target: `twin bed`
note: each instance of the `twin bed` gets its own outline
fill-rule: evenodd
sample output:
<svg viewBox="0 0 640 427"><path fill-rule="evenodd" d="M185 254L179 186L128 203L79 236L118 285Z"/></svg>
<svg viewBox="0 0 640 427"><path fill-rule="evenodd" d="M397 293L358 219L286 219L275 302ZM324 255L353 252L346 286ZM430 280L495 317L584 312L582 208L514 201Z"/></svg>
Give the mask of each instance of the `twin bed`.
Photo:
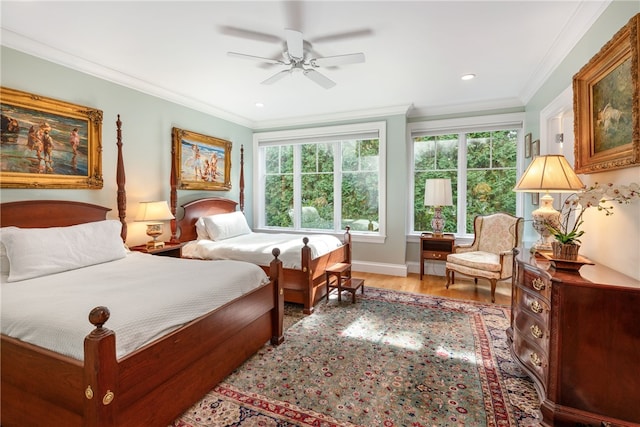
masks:
<svg viewBox="0 0 640 427"><path fill-rule="evenodd" d="M118 118L118 211L122 222L105 219L109 209L88 203L61 201L30 201L1 204L2 268L1 402L3 426L55 425L74 426L155 426L168 425L234 369L266 343L278 344L283 341L283 271L277 248L271 253L274 257L266 269L245 262L233 261L208 262L160 257L126 251L122 242L126 237L124 182L124 167L121 160L120 122Z"/></svg>
<svg viewBox="0 0 640 427"><path fill-rule="evenodd" d="M283 262L283 287L285 301L302 304L304 313L311 314L314 309L314 305L326 295L325 276L326 269L337 263L351 263L351 235L348 226L342 240L332 236L315 234L311 237L295 234L252 233L244 218L244 164L243 151L241 147L239 203L229 199L217 197L198 199L182 205L183 211L181 219L172 221L172 241L187 243L183 248L183 256L201 259L235 259L251 262L259 265L267 272L269 268L268 257L271 248L276 246L282 251L280 258ZM177 192L176 177L179 172L174 161L172 165L171 182L171 208L174 216L179 217L177 210ZM210 222L203 225L203 218Z"/></svg>

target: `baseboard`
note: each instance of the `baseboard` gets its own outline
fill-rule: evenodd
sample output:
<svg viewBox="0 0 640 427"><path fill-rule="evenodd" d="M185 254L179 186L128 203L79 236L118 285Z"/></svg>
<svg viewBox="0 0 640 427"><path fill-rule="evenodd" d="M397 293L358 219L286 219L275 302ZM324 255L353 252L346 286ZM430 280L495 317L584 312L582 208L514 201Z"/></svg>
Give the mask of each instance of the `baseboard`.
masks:
<svg viewBox="0 0 640 427"><path fill-rule="evenodd" d="M352 261L352 271L357 271L369 273L381 274L395 276L406 277L408 273L420 274L420 265L416 262L409 262L405 265L381 263L377 263L362 261ZM440 261L429 261L425 263L425 275L445 276L445 263Z"/></svg>
<svg viewBox="0 0 640 427"><path fill-rule="evenodd" d="M403 265L382 263L376 263L361 261L352 261L352 271L357 272L357 271L371 273L405 277L407 276L407 266Z"/></svg>

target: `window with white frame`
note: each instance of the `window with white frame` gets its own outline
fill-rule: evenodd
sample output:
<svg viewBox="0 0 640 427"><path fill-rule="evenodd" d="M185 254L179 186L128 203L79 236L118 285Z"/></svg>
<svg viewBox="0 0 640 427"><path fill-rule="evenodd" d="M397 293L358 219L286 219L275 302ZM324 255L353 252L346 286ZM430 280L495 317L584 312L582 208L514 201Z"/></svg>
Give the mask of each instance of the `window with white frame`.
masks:
<svg viewBox="0 0 640 427"><path fill-rule="evenodd" d="M475 216L498 212L506 212L516 216L516 193L512 191L517 180L518 148L522 130L522 119L520 114L505 115L466 119L457 119L429 122L411 123L409 127L411 148L410 175L410 186L413 190L410 199L410 234L431 230L431 220L434 214L434 207L424 205L425 180L432 178L449 178L452 184L453 206L443 207L442 212L445 219L444 232L460 235L460 236L473 234L473 221Z"/></svg>
<svg viewBox="0 0 640 427"><path fill-rule="evenodd" d="M257 160L258 169L255 175L255 211L254 216L257 220L257 228L296 231L300 230L333 233L342 233L348 225L357 236L384 237L385 222L385 162L386 122L371 123L258 133L254 134L254 156Z"/></svg>

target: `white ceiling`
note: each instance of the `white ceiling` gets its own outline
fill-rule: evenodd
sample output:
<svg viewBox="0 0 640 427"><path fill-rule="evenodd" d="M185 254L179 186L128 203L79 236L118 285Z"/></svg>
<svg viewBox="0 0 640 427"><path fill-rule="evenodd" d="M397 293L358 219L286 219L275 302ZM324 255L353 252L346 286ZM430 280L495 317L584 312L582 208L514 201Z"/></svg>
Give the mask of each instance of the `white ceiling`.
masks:
<svg viewBox="0 0 640 427"><path fill-rule="evenodd" d="M524 106L611 1L293 1L128 1L108 2L6 1L0 1L3 45L254 128L325 121L376 114L405 114L415 117ZM279 66L264 67L261 63L226 56L231 51L272 58L281 51L285 28L299 29L322 57L363 51L367 62L318 70L338 84L327 91L297 72L271 86L259 83L283 68ZM271 35L270 42L247 37L248 31ZM462 81L460 77L468 72L478 75L473 81ZM361 36L328 38L358 31ZM255 107L256 102L265 103L263 108Z"/></svg>

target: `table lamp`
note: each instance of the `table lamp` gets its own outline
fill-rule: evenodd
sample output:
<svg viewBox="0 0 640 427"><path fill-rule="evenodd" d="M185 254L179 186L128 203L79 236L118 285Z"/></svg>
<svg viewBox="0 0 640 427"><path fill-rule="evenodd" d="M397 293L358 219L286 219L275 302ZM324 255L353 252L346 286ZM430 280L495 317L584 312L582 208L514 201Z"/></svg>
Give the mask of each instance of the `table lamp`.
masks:
<svg viewBox="0 0 640 427"><path fill-rule="evenodd" d="M541 206L532 212L533 228L540 236L539 240L534 244L535 248L541 250L551 250L551 234L546 224L557 226L559 220L560 212L553 207L553 198L548 192L575 192L583 189L584 185L569 164L564 156L555 154L535 157L518 182L513 191L538 193L539 192L546 192L541 199Z"/></svg>
<svg viewBox="0 0 640 427"><path fill-rule="evenodd" d="M169 208L167 201L152 201L150 202L141 202L136 219L136 221L147 222L147 227L146 234L154 239L148 242L147 243L147 249L163 248L165 243L157 241L157 237L163 234L163 221L174 219L174 217Z"/></svg>
<svg viewBox="0 0 640 427"><path fill-rule="evenodd" d="M453 206L452 200L451 179L427 179L425 183L425 188L424 205L434 207L434 216L431 222L432 229L434 236L442 237L445 224L445 220L442 214L442 206Z"/></svg>

